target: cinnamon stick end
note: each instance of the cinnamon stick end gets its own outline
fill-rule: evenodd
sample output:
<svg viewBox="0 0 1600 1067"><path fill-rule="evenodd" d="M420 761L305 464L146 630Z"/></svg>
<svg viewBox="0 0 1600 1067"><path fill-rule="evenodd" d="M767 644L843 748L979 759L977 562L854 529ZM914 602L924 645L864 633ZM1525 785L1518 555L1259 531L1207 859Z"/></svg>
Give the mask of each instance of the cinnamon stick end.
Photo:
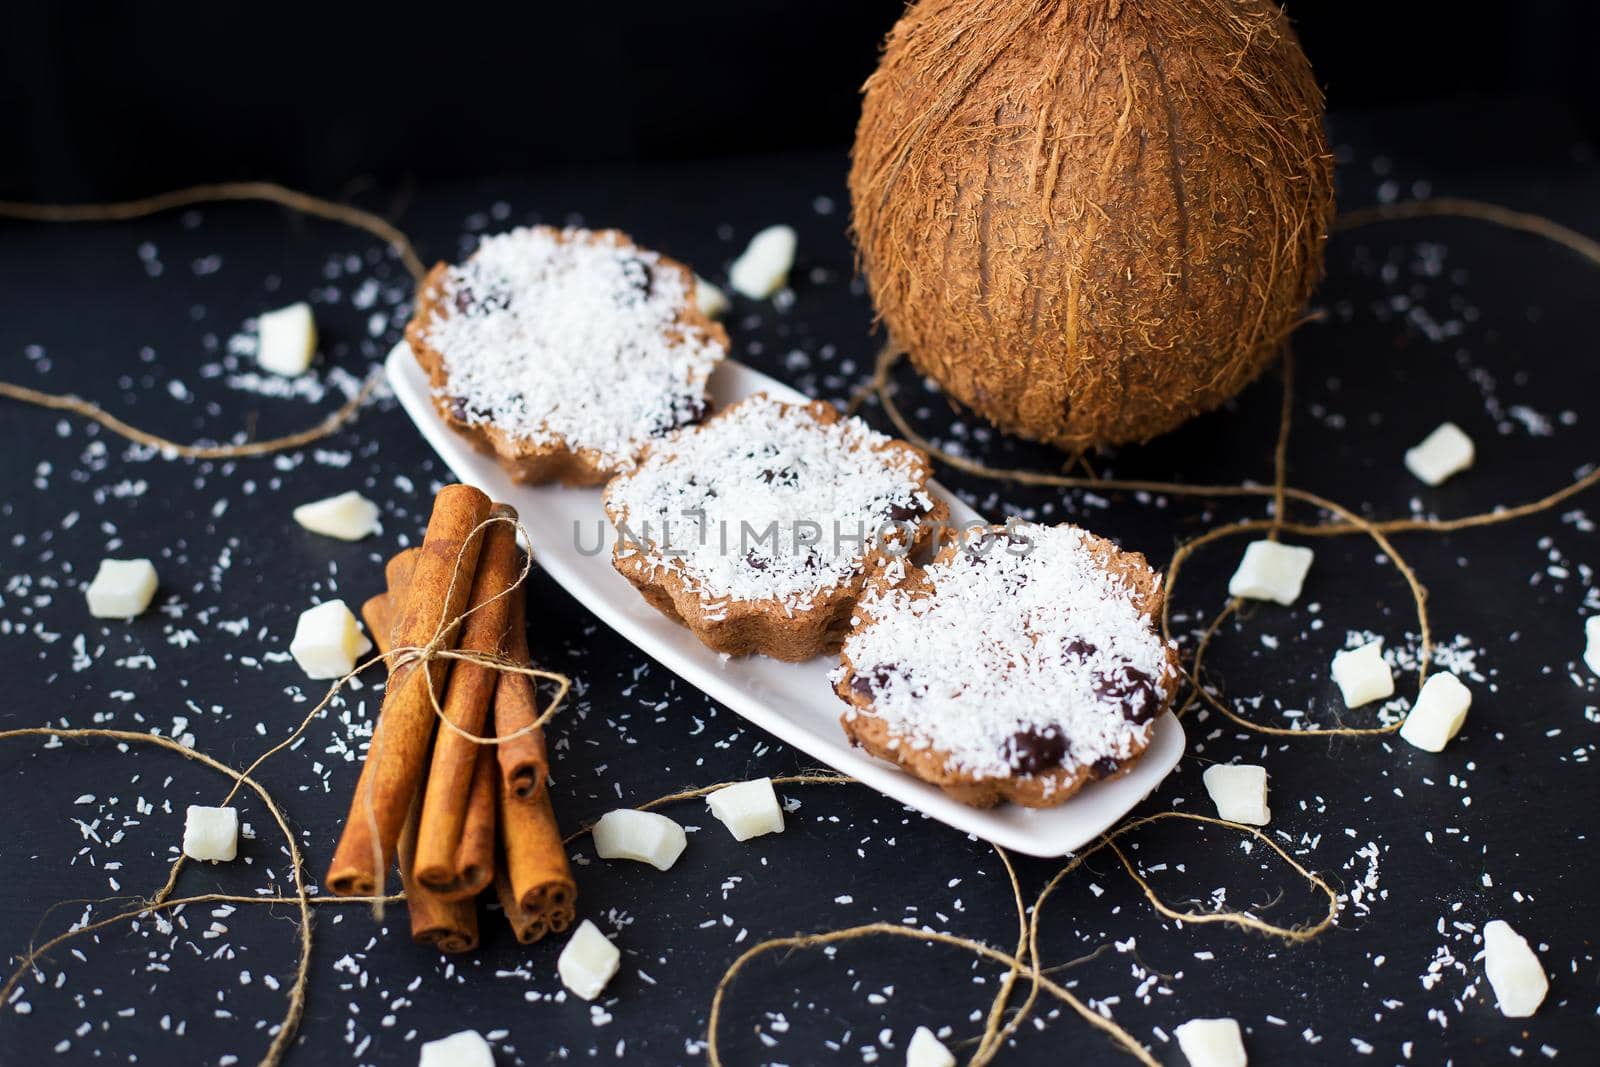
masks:
<svg viewBox="0 0 1600 1067"><path fill-rule="evenodd" d="M347 874L331 875L327 881L327 889L335 895L343 897L356 896L377 896L375 882L369 875Z"/></svg>

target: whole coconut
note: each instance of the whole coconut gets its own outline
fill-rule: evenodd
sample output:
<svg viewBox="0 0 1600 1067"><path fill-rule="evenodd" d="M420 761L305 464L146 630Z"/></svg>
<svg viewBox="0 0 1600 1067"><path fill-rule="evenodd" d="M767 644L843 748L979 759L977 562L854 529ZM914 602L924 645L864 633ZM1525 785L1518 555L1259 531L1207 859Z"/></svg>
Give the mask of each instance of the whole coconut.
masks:
<svg viewBox="0 0 1600 1067"><path fill-rule="evenodd" d="M1322 270L1323 245L1333 210L1332 161L1324 136L1322 95L1281 8L1265 0L923 0L912 5L891 32L879 67L866 84L849 179L860 262L880 316L919 367L960 400L1008 431L1069 449L1145 440L1225 401L1261 372L1295 324Z"/></svg>

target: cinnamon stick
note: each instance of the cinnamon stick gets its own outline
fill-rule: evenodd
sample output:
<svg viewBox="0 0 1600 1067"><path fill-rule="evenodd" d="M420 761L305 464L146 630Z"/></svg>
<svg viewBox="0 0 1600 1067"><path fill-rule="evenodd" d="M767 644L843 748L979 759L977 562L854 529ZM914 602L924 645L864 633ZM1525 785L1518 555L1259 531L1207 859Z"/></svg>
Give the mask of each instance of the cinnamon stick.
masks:
<svg viewBox="0 0 1600 1067"><path fill-rule="evenodd" d="M387 655L391 646L390 639L390 631L392 624L391 602L388 593L380 593L368 599L362 604L360 613L374 644L380 655Z"/></svg>
<svg viewBox="0 0 1600 1067"><path fill-rule="evenodd" d="M549 924L542 915L537 915L524 909L512 888L505 870L502 855L502 862L495 875L495 887L498 899L518 941L523 944L532 944L543 938L550 930Z"/></svg>
<svg viewBox="0 0 1600 1067"><path fill-rule="evenodd" d="M443 692L451 661L439 657L424 663L413 659L393 669L348 817L325 882L335 895L376 895L393 857L400 833L421 781L435 725L434 701ZM403 605L391 605L395 620L391 632L395 647L426 646L442 633L445 647L453 643L450 624L462 616L473 584L482 538L475 532L488 515L490 502L485 495L467 485L448 486L437 495L425 539L417 556Z"/></svg>
<svg viewBox="0 0 1600 1067"><path fill-rule="evenodd" d="M419 548L409 548L398 553L385 564L387 590L368 599L362 604L361 615L367 626L369 634L380 655L387 656L393 646L392 631L396 619L394 609L396 604L403 599L404 591L410 580Z"/></svg>
<svg viewBox="0 0 1600 1067"><path fill-rule="evenodd" d="M576 889L547 788L540 791L531 803L517 798L503 780L500 789L500 836L503 850L506 891L518 907L506 910L520 941L526 934L536 941L541 927L558 933L567 929L575 918Z"/></svg>
<svg viewBox="0 0 1600 1067"><path fill-rule="evenodd" d="M443 705L444 720L458 729L440 728L427 773L412 877L433 890L454 897L475 895L491 880L494 809L492 783L475 795L473 785L483 745L464 736L483 734L500 672L488 665L458 659L452 667ZM519 591L511 589L518 575L520 556L516 542L515 509L496 503L490 518L503 520L487 528L459 644L461 651L499 655L506 643L508 623ZM459 845L469 845L467 858L470 871L457 866ZM473 844L462 837L469 818L476 822ZM492 849L485 855L479 837Z"/></svg>
<svg viewBox="0 0 1600 1067"><path fill-rule="evenodd" d="M411 582L417 562L422 550L419 546L401 550L385 564L385 577L390 597L391 615L391 626L399 621L398 615L395 609L399 607Z"/></svg>
<svg viewBox="0 0 1600 1067"><path fill-rule="evenodd" d="M453 889L444 895L459 899L474 897L488 886L495 875L495 861L497 809L496 796L499 785L499 774L492 746L479 745L462 827L453 855Z"/></svg>
<svg viewBox="0 0 1600 1067"><path fill-rule="evenodd" d="M501 740L496 753L503 776L514 796L524 802L534 799L545 789L549 768L546 740L541 726L514 737L510 736L533 725L539 714L537 691L531 676L501 671L495 695L494 716L496 736ZM526 601L525 588L514 594L506 646L506 657L519 666L530 666L531 658L526 631Z"/></svg>
<svg viewBox="0 0 1600 1067"><path fill-rule="evenodd" d="M491 746L479 745L460 841L454 852L454 864L458 885L454 892L442 894L448 899L465 899L478 895L493 878L496 846L495 827L496 792L498 788L498 772ZM416 550L412 549L395 556L386 567L390 585L388 592L372 597L363 604L362 613L380 653L387 655L391 648L390 635L394 603L402 600Z"/></svg>
<svg viewBox="0 0 1600 1067"><path fill-rule="evenodd" d="M414 804L398 842L398 864L402 885L405 892L413 940L418 943L431 946L444 953L458 953L473 950L480 943L476 903L470 898L450 899L421 885L409 873L414 865L412 851L416 842L419 805Z"/></svg>
<svg viewBox="0 0 1600 1067"><path fill-rule="evenodd" d="M449 901L412 882L410 877L411 855L417 829L418 810L414 802L397 848L401 881L407 896L408 915L414 940L448 953L469 951L477 945L479 937L476 908L470 900ZM392 647L393 606L404 599L404 580L409 577L413 557L402 553L385 568L390 580L389 591L366 600L361 611L380 654L387 655Z"/></svg>

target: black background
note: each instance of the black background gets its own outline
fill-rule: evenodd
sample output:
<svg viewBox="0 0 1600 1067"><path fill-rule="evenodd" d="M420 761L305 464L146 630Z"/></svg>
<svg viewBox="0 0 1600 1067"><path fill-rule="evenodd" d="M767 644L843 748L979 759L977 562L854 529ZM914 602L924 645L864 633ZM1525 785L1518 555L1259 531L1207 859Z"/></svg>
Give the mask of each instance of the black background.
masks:
<svg viewBox="0 0 1600 1067"><path fill-rule="evenodd" d="M322 193L532 170L556 164L691 158L848 146L857 114L857 89L874 65L881 39L904 5L897 0L619 0L607 3L310 4L297 0L249 10L223 4L12 4L0 41L0 196L61 199L125 197L208 179L269 178ZM1522 99L1565 113L1592 134L1600 127L1600 96L1592 62L1600 17L1594 4L1556 0L1483 0L1471 3L1351 1L1289 4L1289 11L1336 112L1425 103Z"/></svg>
<svg viewBox="0 0 1600 1067"><path fill-rule="evenodd" d="M740 301L728 321L736 355L820 397L843 398L867 375L876 344L844 235L843 171L856 84L894 12L883 5L747 5L639 15L645 8L362 19L341 9L255 11L202 30L195 14L19 10L4 41L22 152L0 159L8 193L113 196L217 177L281 177L392 210L427 260L457 257L485 228L571 219L621 227L716 279L756 227L785 220L801 233L793 309ZM1213 761L1261 762L1272 774L1273 834L1344 896L1339 926L1305 945L1159 919L1110 856L1095 857L1045 909L1041 954L1070 981L1171 1064L1182 1059L1163 1035L1191 1016L1238 1017L1254 1063L1478 1063L1594 1060L1600 983L1592 936L1599 682L1578 661L1583 616L1599 613L1592 494L1510 527L1397 541L1430 590L1434 625L1476 693L1466 732L1438 757L1393 740L1265 740L1202 713L1186 721L1191 754L1142 810L1210 810L1199 775ZM391 400L327 442L280 458L221 464L164 461L69 417L0 407L0 722L171 731L180 715L201 749L240 767L288 732L321 690L281 658L299 610L317 598L374 592L383 559L420 532L433 488L450 478ZM417 1042L469 1026L494 1035L499 1063L699 1063L715 978L755 940L875 920L925 925L1011 948L1016 919L995 853L858 787L811 787L781 836L735 845L697 804L671 811L698 831L672 873L601 863L577 845L581 907L626 953L600 1013L556 997L555 943L517 947L488 911L482 950L450 961L411 946L398 909L381 924L355 908L319 908L306 1018L291 1063L415 1063ZM1556 489L1595 461L1594 268L1561 248L1478 224L1434 219L1335 237L1319 305L1330 317L1299 332L1290 480L1374 515L1475 512ZM325 340L317 381L364 374L404 323L410 280L368 237L268 207L233 205L112 226L0 225L0 375L46 390L83 392L148 428L179 438L299 429L336 401L258 396L224 348L249 315L309 296ZM1300 20L1332 98L1342 206L1420 195L1480 196L1600 234L1600 181L1571 8L1484 8L1470 18L1354 6ZM290 908L186 909L176 930L129 923L57 952L0 1016L0 1063L252 1063L266 1046L295 954ZM221 779L164 754L13 741L0 745L0 952L11 954L83 916L82 898L149 893L164 877L187 803L216 803ZM580 681L574 705L553 727L560 818L568 826L684 786L810 766L650 663L542 576L530 625L536 656ZM998 973L952 950L874 941L752 965L725 1004L726 1063L898 1063L917 1024L975 1036ZM1343 718L1325 664L1352 628L1414 653L1419 636L1402 583L1363 539L1323 541L1301 605L1260 608L1222 631L1211 662L1217 681L1272 722L1288 707L1326 724ZM1128 841L1152 885L1179 907L1248 906L1280 924L1315 920L1321 903L1261 850L1247 856L1231 836L1160 825ZM1165 563L1174 545L1219 522L1261 515L1258 505L1024 489L939 473L983 512L1079 521ZM1197 482L1268 481L1281 382L1270 373L1234 405L1151 445L1096 459L1103 474ZM288 812L314 880L323 872L352 784L372 690L355 693L259 774ZM1474 930L1505 917L1538 946L1553 987L1535 1019L1501 1019L1481 975ZM241 863L187 871L179 891L282 892L290 886L282 847L261 805L246 797ZM162 575L161 607L126 625L88 619L80 591L101 556L150 555ZM353 487L382 503L384 532L356 546L308 536L288 519L292 505ZM1129 1062L1081 1022L1050 1006L1000 1063ZM1437 490L1422 489L1399 465L1400 452L1448 416L1479 441L1479 466ZM922 427L1004 465L1053 461L970 425L910 373L897 386ZM1220 603L1240 545L1228 540L1190 563L1175 606L1186 646ZM1017 870L1030 898L1058 866L1028 859ZM581 93L572 72L593 68L578 40L610 63ZM1518 406L1550 418L1549 435L1530 432Z"/></svg>

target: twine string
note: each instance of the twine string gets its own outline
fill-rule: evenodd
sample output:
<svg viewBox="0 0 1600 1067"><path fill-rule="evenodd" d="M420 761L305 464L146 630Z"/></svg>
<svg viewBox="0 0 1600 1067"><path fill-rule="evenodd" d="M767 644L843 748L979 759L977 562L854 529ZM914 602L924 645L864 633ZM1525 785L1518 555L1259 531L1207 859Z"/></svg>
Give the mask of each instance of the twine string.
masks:
<svg viewBox="0 0 1600 1067"><path fill-rule="evenodd" d="M1069 989L1052 979L1041 964L1038 939L1044 904L1069 875L1102 849L1110 850L1158 914L1180 923L1224 923L1294 942L1308 941L1329 929L1338 913L1338 894L1326 880L1300 863L1272 838L1254 827L1193 813L1165 811L1130 820L1107 832L1092 846L1074 855L1044 886L1029 909L1024 910L1014 874L1012 879L1019 915L1025 923L1025 943L1014 954L957 934L879 922L811 934L766 939L750 947L729 965L713 991L707 1034L707 1055L709 1067L723 1067L720 1043L721 1014L727 993L740 972L758 957L780 951L791 952L875 936L887 936L953 946L1006 966L1008 979L1025 973L1031 984L1029 996L1008 1021L992 1006L970 1064L977 1067L988 1063L1030 1015L1041 991L1055 997L1145 1065L1158 1064L1148 1050L1122 1026L1088 1007ZM1248 911L1224 910L1198 912L1180 910L1165 902L1118 844L1118 839L1156 822L1174 819L1239 832L1267 845L1290 869L1327 899L1326 914L1310 924L1287 926L1271 923ZM1010 989L1004 984L995 1004L1002 1004Z"/></svg>
<svg viewBox="0 0 1600 1067"><path fill-rule="evenodd" d="M28 727L0 731L0 741L29 737L41 737L80 740L104 739L132 745L148 745L172 751L234 780L234 788L247 785L262 801L279 829L290 858L295 895L272 902L294 902L298 910L298 953L293 980L287 990L285 1012L261 1061L264 1067L271 1067L281 1061L303 1014L312 943L311 900L306 887L303 857L283 811L269 791L256 780L195 749L189 748L165 736L99 728L58 729L45 727ZM128 912L70 930L30 949L0 988L0 1004L6 1004L20 980L45 952L79 935L158 908L176 906L169 896L185 857L181 855L172 867L165 885L156 898Z"/></svg>
<svg viewBox="0 0 1600 1067"><path fill-rule="evenodd" d="M359 229L383 241L397 255L415 283L420 283L427 272L408 237L389 221L374 213L265 182L233 182L199 185L134 200L108 203L63 205L0 201L0 217L28 221L63 223L129 221L178 208L217 202L262 201ZM65 411L96 422L121 437L158 450L165 456L207 460L258 457L305 446L330 436L355 420L364 404L382 378L381 365L371 370L356 393L335 411L307 429L260 441L218 445L179 442L136 427L95 403L72 394L53 394L18 383L0 380L0 397L47 409Z"/></svg>

